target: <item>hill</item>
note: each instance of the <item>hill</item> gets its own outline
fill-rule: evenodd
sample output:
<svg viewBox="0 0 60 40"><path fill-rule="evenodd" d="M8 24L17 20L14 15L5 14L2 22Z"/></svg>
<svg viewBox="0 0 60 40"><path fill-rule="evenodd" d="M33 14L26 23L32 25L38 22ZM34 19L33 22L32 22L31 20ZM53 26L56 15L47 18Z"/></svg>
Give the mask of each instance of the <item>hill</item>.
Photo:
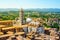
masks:
<svg viewBox="0 0 60 40"><path fill-rule="evenodd" d="M33 11L44 12L60 12L60 9L56 8L52 9L54 8L44 8L42 9L38 8L32 9L33 8L29 9L24 9L24 11ZM15 8L8 8L6 9L0 9L0 12L7 11L19 11L19 9Z"/></svg>

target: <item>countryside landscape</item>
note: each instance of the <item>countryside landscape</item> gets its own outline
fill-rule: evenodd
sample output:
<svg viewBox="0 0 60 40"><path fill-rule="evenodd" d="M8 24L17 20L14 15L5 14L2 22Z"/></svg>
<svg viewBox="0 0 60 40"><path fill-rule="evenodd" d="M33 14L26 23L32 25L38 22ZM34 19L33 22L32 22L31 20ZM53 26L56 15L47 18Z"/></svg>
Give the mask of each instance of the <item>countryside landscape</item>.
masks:
<svg viewBox="0 0 60 40"><path fill-rule="evenodd" d="M60 40L60 0L0 0L0 40Z"/></svg>

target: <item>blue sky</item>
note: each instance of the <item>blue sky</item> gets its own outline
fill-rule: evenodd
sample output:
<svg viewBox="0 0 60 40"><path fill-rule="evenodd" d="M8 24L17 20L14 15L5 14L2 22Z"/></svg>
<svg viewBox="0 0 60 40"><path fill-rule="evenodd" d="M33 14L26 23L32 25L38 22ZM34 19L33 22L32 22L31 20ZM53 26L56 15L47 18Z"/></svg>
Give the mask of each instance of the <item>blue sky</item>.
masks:
<svg viewBox="0 0 60 40"><path fill-rule="evenodd" d="M60 8L60 0L0 0L0 8Z"/></svg>

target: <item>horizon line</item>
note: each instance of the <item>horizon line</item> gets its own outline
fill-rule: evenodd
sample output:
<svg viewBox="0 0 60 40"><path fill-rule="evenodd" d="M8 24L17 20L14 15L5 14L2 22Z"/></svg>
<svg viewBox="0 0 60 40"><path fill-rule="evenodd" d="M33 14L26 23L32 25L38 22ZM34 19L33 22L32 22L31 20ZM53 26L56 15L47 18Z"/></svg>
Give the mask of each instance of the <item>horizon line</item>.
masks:
<svg viewBox="0 0 60 40"><path fill-rule="evenodd" d="M20 8L0 8L1 9L22 9ZM38 8L41 9L60 9L60 8ZM25 9L39 9L37 8L22 8Z"/></svg>

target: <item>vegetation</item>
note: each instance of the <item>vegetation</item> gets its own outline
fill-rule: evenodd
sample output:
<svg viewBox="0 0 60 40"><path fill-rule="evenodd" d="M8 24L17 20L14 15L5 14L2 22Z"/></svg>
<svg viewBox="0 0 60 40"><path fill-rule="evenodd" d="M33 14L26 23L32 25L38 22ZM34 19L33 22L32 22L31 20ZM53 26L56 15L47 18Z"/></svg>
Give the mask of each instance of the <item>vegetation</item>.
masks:
<svg viewBox="0 0 60 40"><path fill-rule="evenodd" d="M39 18L39 17L43 19L54 18L60 18L60 13L56 12L40 12L28 11L24 11L24 18L25 20L28 15L29 12L30 17L32 17ZM19 16L19 11L3 11L5 12L0 12L0 20L13 20ZM43 24L47 27L58 28L59 27L57 23L53 23L53 26L48 26L47 24Z"/></svg>

